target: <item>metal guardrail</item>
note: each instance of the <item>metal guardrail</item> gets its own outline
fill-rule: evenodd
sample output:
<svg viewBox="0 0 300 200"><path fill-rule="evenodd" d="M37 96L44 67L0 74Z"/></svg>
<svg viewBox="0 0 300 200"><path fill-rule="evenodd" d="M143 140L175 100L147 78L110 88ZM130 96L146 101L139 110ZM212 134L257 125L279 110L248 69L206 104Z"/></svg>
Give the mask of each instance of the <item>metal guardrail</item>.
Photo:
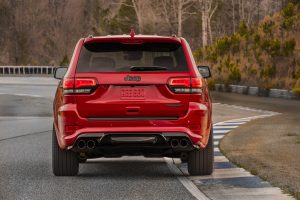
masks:
<svg viewBox="0 0 300 200"><path fill-rule="evenodd" d="M225 84L215 84L215 90L221 92L226 92L226 89Z"/></svg>
<svg viewBox="0 0 300 200"><path fill-rule="evenodd" d="M0 75L21 75L51 75L54 73L54 69L57 67L51 66L0 66Z"/></svg>
<svg viewBox="0 0 300 200"><path fill-rule="evenodd" d="M225 84L215 84L215 90L219 92L229 92L243 94L247 95L260 96L271 97L275 98L294 99L300 99L300 97L294 94L292 91L280 89L272 89L268 90L254 86L234 85L228 85L227 88Z"/></svg>
<svg viewBox="0 0 300 200"><path fill-rule="evenodd" d="M248 87L248 95L250 95L257 96L259 92L259 87L255 87L251 86L253 87Z"/></svg>
<svg viewBox="0 0 300 200"><path fill-rule="evenodd" d="M289 92L288 90L276 89L270 89L270 91L269 96L272 97L279 98L288 96Z"/></svg>

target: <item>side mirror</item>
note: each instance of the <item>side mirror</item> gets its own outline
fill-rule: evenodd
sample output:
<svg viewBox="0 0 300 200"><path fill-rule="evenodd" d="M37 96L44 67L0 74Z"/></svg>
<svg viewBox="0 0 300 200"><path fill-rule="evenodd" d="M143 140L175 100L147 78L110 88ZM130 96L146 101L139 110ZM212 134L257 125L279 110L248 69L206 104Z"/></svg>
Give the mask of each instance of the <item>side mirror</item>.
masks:
<svg viewBox="0 0 300 200"><path fill-rule="evenodd" d="M211 72L209 66L197 66L197 68L199 72L202 76L204 78L210 78L211 76Z"/></svg>
<svg viewBox="0 0 300 200"><path fill-rule="evenodd" d="M68 68L66 67L57 67L59 68L55 68L54 74L54 78L58 79L62 79L66 73Z"/></svg>

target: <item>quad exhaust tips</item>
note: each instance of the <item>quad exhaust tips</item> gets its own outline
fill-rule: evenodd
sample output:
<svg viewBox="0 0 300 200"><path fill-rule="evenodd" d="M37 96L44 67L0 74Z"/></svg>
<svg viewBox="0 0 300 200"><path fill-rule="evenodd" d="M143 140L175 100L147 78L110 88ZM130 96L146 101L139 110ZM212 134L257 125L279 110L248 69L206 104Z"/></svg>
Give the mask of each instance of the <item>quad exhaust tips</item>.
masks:
<svg viewBox="0 0 300 200"><path fill-rule="evenodd" d="M95 148L96 144L94 140L88 140L87 142L84 140L79 140L77 144L78 149L82 150L87 148L87 149L91 150Z"/></svg>

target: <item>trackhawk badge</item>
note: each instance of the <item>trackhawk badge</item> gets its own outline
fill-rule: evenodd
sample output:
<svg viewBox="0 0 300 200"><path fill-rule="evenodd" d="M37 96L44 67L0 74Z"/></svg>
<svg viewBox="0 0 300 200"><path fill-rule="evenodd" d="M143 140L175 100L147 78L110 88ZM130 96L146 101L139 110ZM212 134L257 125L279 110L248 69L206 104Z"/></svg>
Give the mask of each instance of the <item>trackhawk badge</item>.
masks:
<svg viewBox="0 0 300 200"><path fill-rule="evenodd" d="M126 75L128 76L124 77L124 81L133 81L137 82L141 81L141 77L139 76L134 76Z"/></svg>

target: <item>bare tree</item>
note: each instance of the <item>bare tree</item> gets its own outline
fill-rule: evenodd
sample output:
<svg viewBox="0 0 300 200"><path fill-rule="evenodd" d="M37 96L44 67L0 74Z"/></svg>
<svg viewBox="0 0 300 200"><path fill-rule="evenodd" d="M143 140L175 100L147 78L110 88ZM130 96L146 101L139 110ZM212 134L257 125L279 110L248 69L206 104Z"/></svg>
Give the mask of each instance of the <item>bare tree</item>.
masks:
<svg viewBox="0 0 300 200"><path fill-rule="evenodd" d="M168 25L170 30L174 31L174 27L176 27L176 31L178 36L182 36L182 32L183 24L190 16L191 15L196 13L190 11L191 7L195 4L195 0L161 0L160 3L161 7L160 12Z"/></svg>
<svg viewBox="0 0 300 200"><path fill-rule="evenodd" d="M232 8L232 22L233 32L236 32L235 25L235 20L236 22L235 15L235 1L233 0L231 0Z"/></svg>
<svg viewBox="0 0 300 200"><path fill-rule="evenodd" d="M249 26L254 23L255 16L258 17L259 17L260 13L259 14L260 9L260 5L262 1L260 0L238 0L239 12L239 17L240 21L244 21L247 25L248 26ZM273 8L269 9L270 10ZM256 21L258 21L257 19ZM233 3L233 0L232 1Z"/></svg>
<svg viewBox="0 0 300 200"><path fill-rule="evenodd" d="M142 14L144 11L145 5L145 1L141 0L131 0L133 7L135 11L137 17L139 33L143 33L144 27Z"/></svg>
<svg viewBox="0 0 300 200"><path fill-rule="evenodd" d="M211 44L213 40L211 25L212 18L214 15L218 7L218 2L215 2L215 4L213 8L214 0L198 0L198 4L200 8L201 12L202 28L202 43L203 47L207 46L208 44L208 37Z"/></svg>
<svg viewBox="0 0 300 200"><path fill-rule="evenodd" d="M129 4L128 1L124 0L119 1L121 2L114 3L112 4L122 5L133 8L135 12L138 24L138 29L139 33L143 33L144 27L143 13L145 13L145 9L146 7L147 1L139 0L130 0Z"/></svg>

